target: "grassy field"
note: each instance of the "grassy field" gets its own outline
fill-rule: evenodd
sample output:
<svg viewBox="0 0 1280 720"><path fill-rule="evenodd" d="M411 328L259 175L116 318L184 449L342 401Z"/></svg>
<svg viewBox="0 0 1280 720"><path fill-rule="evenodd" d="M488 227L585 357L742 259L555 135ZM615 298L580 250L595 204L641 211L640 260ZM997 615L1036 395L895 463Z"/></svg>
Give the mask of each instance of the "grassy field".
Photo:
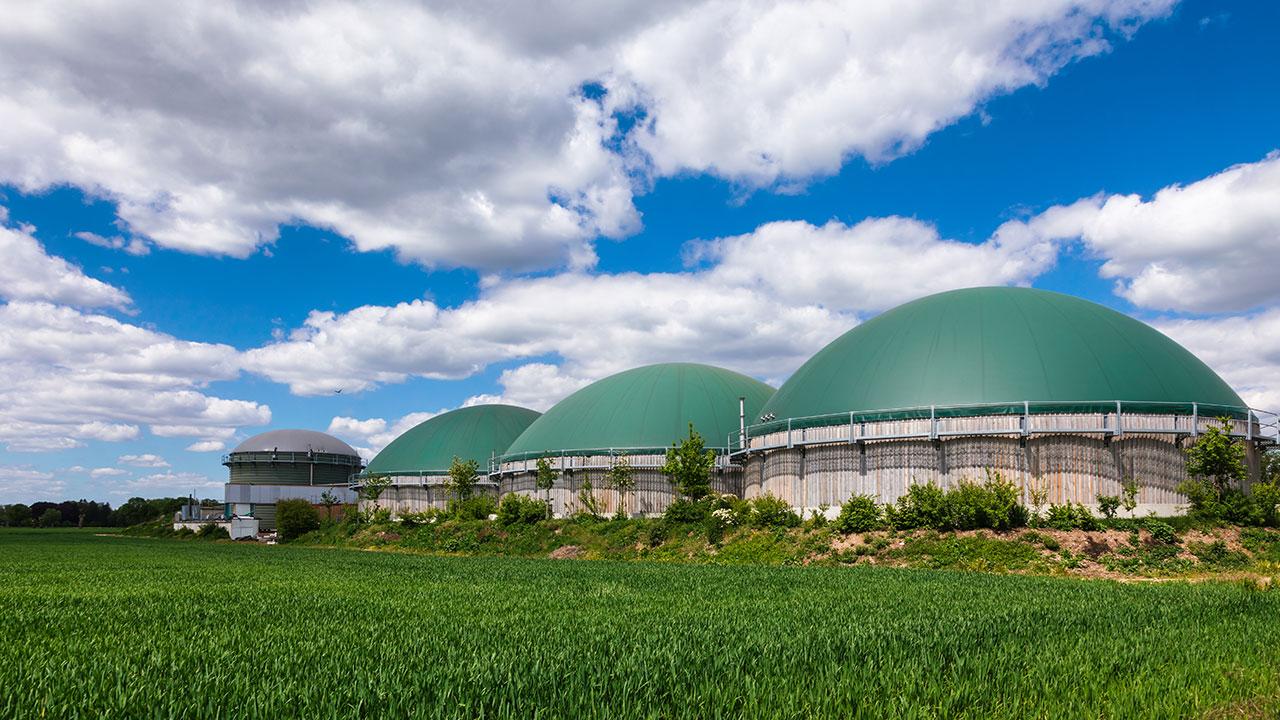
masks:
<svg viewBox="0 0 1280 720"><path fill-rule="evenodd" d="M1274 717L1280 688L1280 595L1239 584L1136 584L877 568L784 568L438 557L297 547L172 541L50 531L0 531L0 717L597 717L620 718L737 717Z"/></svg>

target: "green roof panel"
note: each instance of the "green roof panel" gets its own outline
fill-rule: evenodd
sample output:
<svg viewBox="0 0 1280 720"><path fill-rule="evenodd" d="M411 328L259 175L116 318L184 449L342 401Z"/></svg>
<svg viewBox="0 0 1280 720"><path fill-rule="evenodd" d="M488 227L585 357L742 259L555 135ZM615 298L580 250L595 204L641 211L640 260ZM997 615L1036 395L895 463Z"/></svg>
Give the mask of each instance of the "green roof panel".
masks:
<svg viewBox="0 0 1280 720"><path fill-rule="evenodd" d="M950 405L1035 402L1139 401L1244 407L1243 401L1219 376L1186 349L1148 325L1100 305L1064 294L1029 288L992 287L964 289L936 294L896 307L852 329L826 346L796 371L760 412L781 419L840 413Z"/></svg>
<svg viewBox="0 0 1280 720"><path fill-rule="evenodd" d="M418 424L392 441L370 462L365 472L369 474L444 474L455 456L465 460L475 460L482 468L487 468L492 454L501 455L516 437L540 416L537 412L516 406L494 404L466 407L441 414Z"/></svg>
<svg viewBox="0 0 1280 720"><path fill-rule="evenodd" d="M774 391L771 387L747 376L721 368L691 363L667 363L631 369L597 381L563 399L534 422L507 450L507 458L532 457L587 450L664 448L687 435L690 421L710 446L722 446L728 436L738 431L738 397L745 397L748 422L756 416Z"/></svg>

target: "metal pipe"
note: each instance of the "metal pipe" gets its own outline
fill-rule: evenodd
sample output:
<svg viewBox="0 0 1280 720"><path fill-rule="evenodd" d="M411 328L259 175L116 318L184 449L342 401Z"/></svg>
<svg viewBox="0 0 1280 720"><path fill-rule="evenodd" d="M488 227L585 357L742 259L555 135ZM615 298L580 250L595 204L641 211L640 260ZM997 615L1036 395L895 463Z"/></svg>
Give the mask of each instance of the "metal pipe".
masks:
<svg viewBox="0 0 1280 720"><path fill-rule="evenodd" d="M739 402L739 423L740 435L739 440L743 448L745 448L746 433L745 412L745 396L741 396L738 398Z"/></svg>

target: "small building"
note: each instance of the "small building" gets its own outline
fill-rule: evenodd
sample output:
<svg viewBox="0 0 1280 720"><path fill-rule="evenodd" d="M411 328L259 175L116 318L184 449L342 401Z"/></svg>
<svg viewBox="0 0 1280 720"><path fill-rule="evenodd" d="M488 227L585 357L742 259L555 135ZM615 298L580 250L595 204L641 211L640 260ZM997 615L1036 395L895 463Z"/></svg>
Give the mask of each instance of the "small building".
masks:
<svg viewBox="0 0 1280 720"><path fill-rule="evenodd" d="M401 434L376 455L365 470L353 480L352 490L357 490L370 478L382 479L389 483L377 500L360 500L361 510L369 510L375 505L398 514L446 508L451 496L446 487L449 468L454 458L477 462L479 479L477 491L497 496L498 484L490 475L494 458L503 451L540 416L536 411L511 405L488 404L461 408L432 417Z"/></svg>
<svg viewBox="0 0 1280 720"><path fill-rule="evenodd" d="M266 432L247 439L222 458L229 471L229 479L226 487L226 517L253 517L258 519L262 530L275 529L275 505L282 499L300 498L320 507L331 497L339 506L355 503L355 494L349 487L350 478L362 469L363 462L356 451L343 441L324 433L309 430L283 429Z"/></svg>
<svg viewBox="0 0 1280 720"><path fill-rule="evenodd" d="M623 456L633 469L635 486L626 499L627 514L655 514L663 512L677 496L667 477L660 472L668 448L687 437L691 423L717 457L712 485L719 493L740 493L742 468L730 462L728 452L736 443L745 417L756 417L774 391L772 387L747 376L721 368L691 363L664 363L632 369L599 380L566 397L533 422L500 457L496 473L501 493L516 492L542 498L535 481L538 459L546 458L560 475L549 494L554 514L563 516L582 510L582 493L589 483L599 512L614 513L621 498L607 483L608 469Z"/></svg>

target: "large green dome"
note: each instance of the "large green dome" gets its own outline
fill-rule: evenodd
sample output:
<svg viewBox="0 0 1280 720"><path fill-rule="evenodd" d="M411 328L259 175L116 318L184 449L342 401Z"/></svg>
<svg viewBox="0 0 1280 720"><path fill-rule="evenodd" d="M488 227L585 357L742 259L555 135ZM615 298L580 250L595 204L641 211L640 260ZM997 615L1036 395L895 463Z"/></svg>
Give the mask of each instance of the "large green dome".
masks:
<svg viewBox="0 0 1280 720"><path fill-rule="evenodd" d="M932 295L894 308L852 329L826 346L796 371L765 406L760 417L780 420L829 414L952 405L1044 403L1137 401L1243 407L1243 401L1219 376L1186 349L1148 325L1100 305L1063 294L1028 288L997 287L964 289Z"/></svg>
<svg viewBox="0 0 1280 720"><path fill-rule="evenodd" d="M483 468L487 468L492 454L502 454L516 437L540 416L537 412L516 406L494 404L466 407L438 415L415 426L392 441L371 461L366 470L367 474L390 475L444 474L455 456L465 460L474 460Z"/></svg>
<svg viewBox="0 0 1280 720"><path fill-rule="evenodd" d="M745 397L748 421L757 415L773 392L773 388L747 376L717 367L688 363L668 363L635 368L600 380L566 397L534 422L508 449L506 458L513 459L595 450L664 448L687 436L690 421L709 446L722 446L729 435L738 431L738 397Z"/></svg>

